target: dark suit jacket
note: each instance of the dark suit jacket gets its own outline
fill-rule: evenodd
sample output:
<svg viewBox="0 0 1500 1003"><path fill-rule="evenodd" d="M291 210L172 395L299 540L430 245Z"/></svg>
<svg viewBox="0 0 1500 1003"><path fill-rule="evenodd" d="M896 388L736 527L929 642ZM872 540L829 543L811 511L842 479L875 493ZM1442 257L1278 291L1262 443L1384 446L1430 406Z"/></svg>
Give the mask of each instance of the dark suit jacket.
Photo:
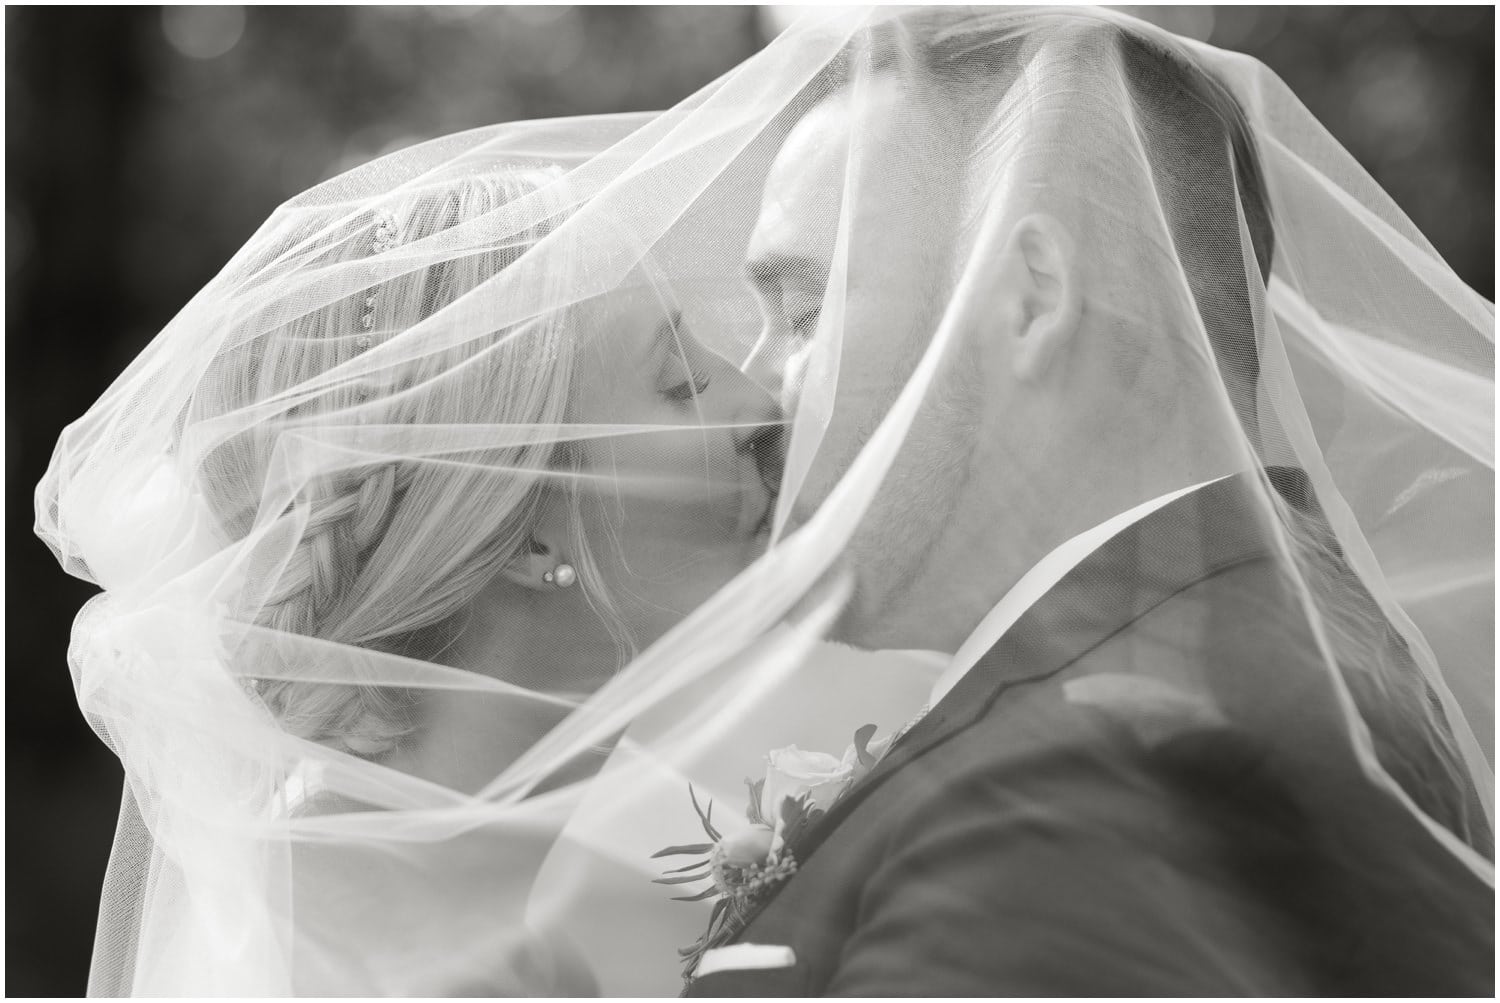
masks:
<svg viewBox="0 0 1500 1003"><path fill-rule="evenodd" d="M798 961L788 969L712 973L690 983L690 996L935 995L1493 995L1493 891L1477 868L1442 846L1430 826L1366 779L1347 729L1337 725L1341 698L1302 608L1303 595L1272 554L1269 531L1243 477L1187 495L1118 535L1054 587L795 849L801 870L758 908L734 941L792 946Z"/></svg>

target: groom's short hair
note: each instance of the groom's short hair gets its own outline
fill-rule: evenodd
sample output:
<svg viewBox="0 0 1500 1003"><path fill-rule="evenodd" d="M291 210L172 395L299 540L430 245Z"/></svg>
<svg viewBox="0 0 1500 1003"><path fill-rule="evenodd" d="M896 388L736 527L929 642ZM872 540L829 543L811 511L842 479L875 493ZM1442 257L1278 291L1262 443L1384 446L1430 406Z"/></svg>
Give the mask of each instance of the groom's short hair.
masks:
<svg viewBox="0 0 1500 1003"><path fill-rule="evenodd" d="M1137 128L1172 241L1226 387L1247 437L1259 444L1256 393L1260 375L1257 311L1272 270L1275 242L1266 184L1254 137L1244 110L1227 86L1168 35L1138 30L1094 13L1044 12L1070 29L1101 33L1118 54ZM1282 515L1352 697L1371 733L1379 763L1426 813L1482 852L1493 853L1493 839L1472 794L1460 780L1467 773L1437 697L1426 683L1410 649L1352 567L1305 478L1271 467L1267 476L1285 505ZM936 86L1007 88L1034 46L1046 42L1046 33L1016 33L1013 16L984 12L934 18L922 62ZM1246 261L1241 220L1255 261ZM1251 277L1259 274L1261 289L1253 288Z"/></svg>
<svg viewBox="0 0 1500 1003"><path fill-rule="evenodd" d="M849 46L804 88L784 112L787 130L817 105L841 92L859 69L877 74L900 68L916 70L917 86L937 97L952 129L973 134L1039 48L1065 29L1076 39L1093 33L1118 51L1139 133L1171 236L1225 387L1248 438L1257 443L1256 394L1260 372L1255 300L1247 277L1256 273L1268 282L1276 243L1257 146L1243 108L1226 86L1164 33L1143 31L1102 14L1083 11L1029 11L1023 17L1004 9L934 7L880 22L859 47ZM1248 232L1254 263L1244 260L1240 218ZM1191 191L1191 197L1173 198L1173 194Z"/></svg>
<svg viewBox="0 0 1500 1003"><path fill-rule="evenodd" d="M1076 44L1092 35L1117 52L1136 125L1135 133L1147 158L1165 222L1217 364L1221 380L1251 441L1259 441L1255 399L1260 370L1255 298L1249 279L1255 273L1268 283L1276 242L1257 145L1243 108L1224 83L1164 33L1148 32L1092 12L1046 11L1027 15L1056 23L1079 53L1094 53L1098 47ZM912 26L912 37L932 86L960 94L985 93L988 103L1011 86L1021 67L1052 34L1047 27L1018 33L1013 13L979 10L958 13L935 10ZM1248 235L1254 262L1245 260L1240 219Z"/></svg>
<svg viewBox="0 0 1500 1003"><path fill-rule="evenodd" d="M1226 390L1250 442L1259 443L1256 394L1260 376L1257 312L1264 284L1269 282L1275 248L1273 223L1258 148L1244 110L1227 86L1167 35L1137 29L1106 16L1084 12L1043 11L1026 18L1052 18L1060 29L1097 34L1116 49L1163 214ZM1493 841L1473 794L1462 785L1464 766L1438 700L1423 679L1407 645L1352 568L1304 478L1283 479L1273 467L1268 476L1286 506L1283 515L1338 652L1341 673L1371 734L1380 763L1428 815L1483 852L1492 853ZM942 111L972 133L1050 32L1018 30L1014 12L972 9L931 9L881 24L862 57L848 49L811 82L788 110L792 123L844 87L857 64L876 72L915 64L926 77L921 83L943 100ZM1241 234L1242 219L1254 261L1247 261ZM1256 273L1262 289L1251 288Z"/></svg>

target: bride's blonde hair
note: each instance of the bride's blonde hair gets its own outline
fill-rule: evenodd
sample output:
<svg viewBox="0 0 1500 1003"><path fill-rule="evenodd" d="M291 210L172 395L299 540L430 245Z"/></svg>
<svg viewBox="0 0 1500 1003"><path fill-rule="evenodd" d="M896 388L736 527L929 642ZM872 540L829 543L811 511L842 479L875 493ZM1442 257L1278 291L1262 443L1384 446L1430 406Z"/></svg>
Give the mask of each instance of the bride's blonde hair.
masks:
<svg viewBox="0 0 1500 1003"><path fill-rule="evenodd" d="M440 655L456 636L462 612L502 566L530 546L549 471L569 462L565 447L541 442L464 449L437 457L358 460L334 473L321 473L301 490L293 506L307 513L300 538L254 614L255 623L272 631L427 659ZM200 470L201 483L222 527L232 538L242 539L257 521L265 486L304 437L317 435L319 426L558 426L568 407L573 352L559 316L445 340L451 344L380 371L380 378L340 381L212 449ZM295 318L222 357L204 378L193 404L199 418L279 399L437 313L514 263L552 228L547 224L446 255L441 261L399 274ZM289 733L365 756L385 754L415 728L415 699L404 689L283 679L259 679L257 693ZM511 170L474 176L360 215L318 261L318 267L344 265L436 236L541 190L555 173ZM590 602L602 596L591 583ZM592 564L581 552L574 562Z"/></svg>

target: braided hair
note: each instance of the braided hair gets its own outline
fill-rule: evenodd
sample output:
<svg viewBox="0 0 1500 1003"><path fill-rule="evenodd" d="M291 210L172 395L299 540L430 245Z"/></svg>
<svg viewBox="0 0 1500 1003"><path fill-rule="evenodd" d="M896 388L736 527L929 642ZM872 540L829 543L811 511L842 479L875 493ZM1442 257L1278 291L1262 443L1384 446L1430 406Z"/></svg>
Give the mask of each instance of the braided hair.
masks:
<svg viewBox="0 0 1500 1003"><path fill-rule="evenodd" d="M476 463L361 456L316 464L317 475L298 481L305 451L320 449L319 432L326 427L559 423L567 406L571 357L555 321L537 320L536 337L510 340L513 329L497 330L380 370L380 383L320 379L385 337L392 337L424 321L508 267L546 234L537 227L390 277L297 317L220 356L204 376L193 404L195 420L284 400L295 401L270 420L259 420L207 453L199 480L226 533L239 540L264 521L262 508L280 485L294 494L275 522L297 536L268 534L280 565L266 576L272 584L248 616L264 635L282 640L246 649L252 676L269 656L288 664L272 678L258 678L251 687L288 733L368 758L387 754L416 729L417 697L402 687L316 682L317 645L284 642L308 638L431 660L455 639L462 612L504 562L526 547L540 506L542 475L559 460L559 447L548 443L485 449ZM362 214L315 254L318 265L358 266L362 260L458 228L542 188L553 171L486 173L410 196L401 205ZM309 384L321 387L310 400L297 395Z"/></svg>

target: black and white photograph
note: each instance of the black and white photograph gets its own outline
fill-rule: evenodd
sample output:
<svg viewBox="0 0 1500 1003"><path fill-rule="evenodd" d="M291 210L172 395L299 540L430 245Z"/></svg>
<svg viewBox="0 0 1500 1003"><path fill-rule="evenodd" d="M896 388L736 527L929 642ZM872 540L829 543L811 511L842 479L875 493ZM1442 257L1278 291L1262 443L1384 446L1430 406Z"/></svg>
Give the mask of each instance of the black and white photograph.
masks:
<svg viewBox="0 0 1500 1003"><path fill-rule="evenodd" d="M5 995L15 997L1495 997L1495 7L1491 6L6 6L7 544Z"/></svg>

